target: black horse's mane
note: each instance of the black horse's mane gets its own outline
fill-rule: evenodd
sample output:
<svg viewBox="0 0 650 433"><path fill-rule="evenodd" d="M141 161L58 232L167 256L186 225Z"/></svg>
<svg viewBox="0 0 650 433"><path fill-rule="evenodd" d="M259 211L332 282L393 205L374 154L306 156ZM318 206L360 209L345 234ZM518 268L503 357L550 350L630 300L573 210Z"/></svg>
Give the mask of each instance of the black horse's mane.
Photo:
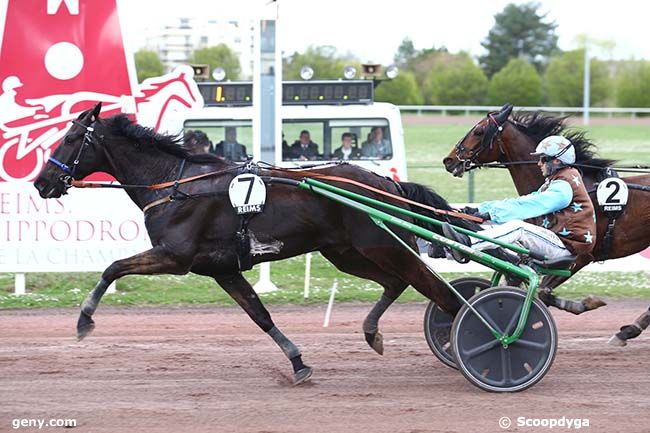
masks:
<svg viewBox="0 0 650 433"><path fill-rule="evenodd" d="M434 191L426 186L420 184L408 182L398 182L403 191L403 196L419 203L422 203L440 210L455 211L444 198ZM449 222L456 225L475 231L481 230L480 225L467 220L454 217L435 214L425 211L418 207L411 208L414 212L426 214L436 219ZM436 232L440 234L440 228L429 224L416 221L417 224Z"/></svg>
<svg viewBox="0 0 650 433"><path fill-rule="evenodd" d="M126 114L119 114L103 120L106 126L112 134L125 137L136 142L136 146L142 149L153 148L168 154L197 163L207 164L223 162L223 160L215 155L211 154L192 154L182 145L183 135L171 135L158 133L153 128L145 127L133 122Z"/></svg>
<svg viewBox="0 0 650 433"><path fill-rule="evenodd" d="M616 162L615 160L600 158L596 157L597 149L596 145L588 138L585 131L574 130L570 130L565 122L568 116L563 116L557 117L546 114L540 111L530 113L517 113L512 115L513 123L517 128L531 139L534 143L538 143L543 139L552 135L562 135L572 142L576 152L576 163L594 167L577 167L585 172L594 171L599 171L610 166Z"/></svg>

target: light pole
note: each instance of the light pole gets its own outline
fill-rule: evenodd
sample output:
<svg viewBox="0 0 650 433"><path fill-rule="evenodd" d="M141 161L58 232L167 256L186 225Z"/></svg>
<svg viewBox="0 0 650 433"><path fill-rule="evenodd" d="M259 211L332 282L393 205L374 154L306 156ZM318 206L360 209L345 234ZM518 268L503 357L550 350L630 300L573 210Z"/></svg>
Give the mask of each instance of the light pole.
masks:
<svg viewBox="0 0 650 433"><path fill-rule="evenodd" d="M583 125L588 125L589 123L590 89L590 71L589 48L589 44L588 40L585 40L584 72L583 93Z"/></svg>
<svg viewBox="0 0 650 433"><path fill-rule="evenodd" d="M254 159L275 163L278 150L275 144L281 141L281 128L282 122L280 110L282 101L282 66L281 53L277 35L278 5L276 1L265 4L262 18L256 18L254 39L255 43L253 83L254 100L253 129L253 153ZM270 280L270 262L260 264L260 279L254 286L254 290L259 293L268 292L277 290L276 285Z"/></svg>

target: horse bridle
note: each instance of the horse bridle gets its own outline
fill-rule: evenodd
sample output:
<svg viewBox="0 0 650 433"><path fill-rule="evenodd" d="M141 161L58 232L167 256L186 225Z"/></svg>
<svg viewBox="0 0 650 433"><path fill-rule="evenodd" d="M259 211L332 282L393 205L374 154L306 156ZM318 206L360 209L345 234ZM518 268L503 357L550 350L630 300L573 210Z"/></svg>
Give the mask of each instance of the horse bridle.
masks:
<svg viewBox="0 0 650 433"><path fill-rule="evenodd" d="M72 120L72 123L85 129L84 137L83 141L71 166L51 156L48 158L48 162L52 163L61 169L65 174L60 176L59 179L65 186L65 191L71 187L71 183L74 179L74 175L77 167L79 164L84 151L87 148L92 144L98 143L98 141L94 134L96 121L87 126L76 120Z"/></svg>
<svg viewBox="0 0 650 433"><path fill-rule="evenodd" d="M498 143L500 152L502 155L504 153L500 137L507 119L501 124L494 118L494 112L487 113L488 126L492 122L496 127L494 131L489 138L487 134L484 136L477 150L472 149L471 154L469 158L462 158L461 153L467 150L463 144L465 140L483 120L480 121L472 127L464 137L459 141L455 147L455 152L457 159L463 163L466 171L479 166L475 161L482 152L487 149L492 150L494 146L494 142L498 139Z"/></svg>

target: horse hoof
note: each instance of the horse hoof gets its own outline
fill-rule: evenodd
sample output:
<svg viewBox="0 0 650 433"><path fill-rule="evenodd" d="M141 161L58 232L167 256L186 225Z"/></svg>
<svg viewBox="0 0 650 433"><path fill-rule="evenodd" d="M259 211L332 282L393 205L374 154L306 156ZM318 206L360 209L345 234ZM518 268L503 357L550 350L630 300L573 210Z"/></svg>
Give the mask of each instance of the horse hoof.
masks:
<svg viewBox="0 0 650 433"><path fill-rule="evenodd" d="M608 344L618 347L622 347L626 346L627 343L626 340L624 340L620 338L615 334L609 339Z"/></svg>
<svg viewBox="0 0 650 433"><path fill-rule="evenodd" d="M596 309L601 307L607 305L606 302L595 296L591 295L590 295L582 301L582 303L585 307L585 311L588 311Z"/></svg>
<svg viewBox="0 0 650 433"><path fill-rule="evenodd" d="M366 340L372 349L376 351L379 355L383 355L384 351L383 340L383 335L378 330L373 334L365 333Z"/></svg>
<svg viewBox="0 0 650 433"><path fill-rule="evenodd" d="M305 367L294 373L294 377L293 386L296 386L301 384L309 380L310 377L312 376L313 370L311 367L305 366Z"/></svg>
<svg viewBox="0 0 650 433"><path fill-rule="evenodd" d="M93 331L95 327L95 323L90 316L82 312L80 315L77 326L77 337L78 341L81 341Z"/></svg>

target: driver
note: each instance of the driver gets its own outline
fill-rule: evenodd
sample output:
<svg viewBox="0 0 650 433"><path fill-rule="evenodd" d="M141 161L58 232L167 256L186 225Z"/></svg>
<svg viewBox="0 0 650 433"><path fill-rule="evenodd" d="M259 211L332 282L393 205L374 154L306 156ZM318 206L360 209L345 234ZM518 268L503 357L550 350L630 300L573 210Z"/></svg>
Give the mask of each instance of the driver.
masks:
<svg viewBox="0 0 650 433"><path fill-rule="evenodd" d="M532 155L540 156L538 166L545 178L545 182L538 190L527 195L509 199L483 202L476 208L466 207L463 211L497 223L494 227L478 232L483 235L510 243L517 243L528 249L553 259L574 255L591 254L596 240L595 212L579 171L569 165L575 163L575 150L572 144L567 138L560 136L549 136L541 141ZM490 242L471 238L455 231L449 224L445 223L443 231L447 237L478 250L496 249L495 245ZM466 257L460 252L452 249L452 254L456 260L464 262Z"/></svg>

